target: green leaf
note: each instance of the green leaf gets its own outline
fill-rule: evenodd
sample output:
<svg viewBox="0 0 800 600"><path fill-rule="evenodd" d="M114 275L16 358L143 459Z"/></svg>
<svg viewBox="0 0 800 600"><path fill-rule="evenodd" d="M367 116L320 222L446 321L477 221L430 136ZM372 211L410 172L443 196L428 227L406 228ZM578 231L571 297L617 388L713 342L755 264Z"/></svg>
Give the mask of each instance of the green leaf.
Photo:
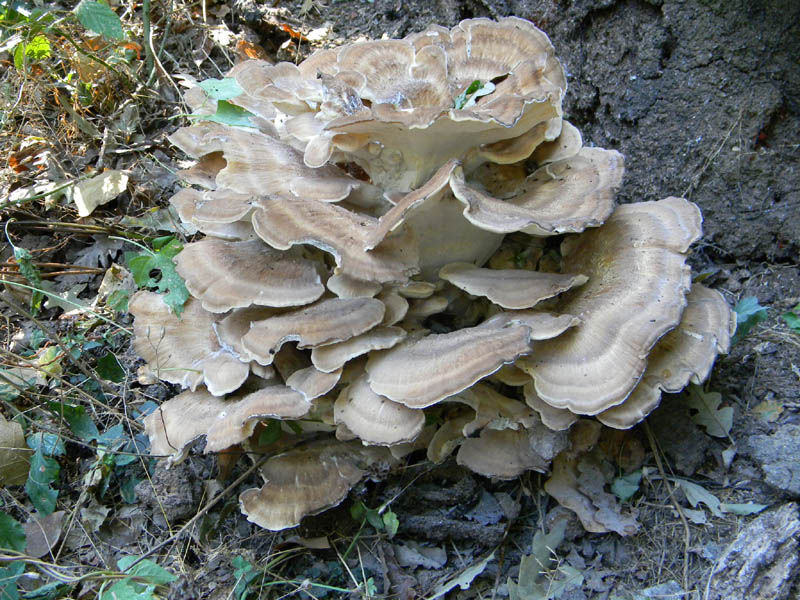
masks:
<svg viewBox="0 0 800 600"><path fill-rule="evenodd" d="M124 572L156 585L165 585L175 581L177 577L165 569L149 559L145 559L138 563L134 567L129 567L140 558L136 556L126 556L118 559L118 568Z"/></svg>
<svg viewBox="0 0 800 600"><path fill-rule="evenodd" d="M125 377L125 372L115 355L109 351L97 361L96 371L101 378L108 380L114 383L119 383L123 381Z"/></svg>
<svg viewBox="0 0 800 600"><path fill-rule="evenodd" d="M232 126L247 127L257 127L251 122L250 118L256 116L248 111L238 106L232 104L224 100L217 101L217 110L214 115L196 116L200 119L224 124Z"/></svg>
<svg viewBox="0 0 800 600"><path fill-rule="evenodd" d="M24 594L22 598L26 600L53 600L66 597L71 589L69 585L59 581L53 581Z"/></svg>
<svg viewBox="0 0 800 600"><path fill-rule="evenodd" d="M150 586L137 585L130 577L114 584L100 594L99 600L154 600L153 592L155 588L154 584Z"/></svg>
<svg viewBox="0 0 800 600"><path fill-rule="evenodd" d="M716 392L704 392L700 386L690 385L687 403L689 408L698 411L690 417L692 422L705 428L707 434L716 437L727 437L732 427L734 412L733 407L718 408L722 402L722 395Z"/></svg>
<svg viewBox="0 0 800 600"><path fill-rule="evenodd" d="M99 435L99 430L89 415L87 415L83 406L75 406L58 402L49 402L49 406L52 411L66 420L72 432L80 439L87 442L98 439Z"/></svg>
<svg viewBox="0 0 800 600"><path fill-rule="evenodd" d="M14 256L19 268L20 272L28 281L33 288L42 288L42 281L40 272L33 262L32 254L25 248L14 247ZM41 307L44 296L42 292L37 289L32 294L30 304L34 317Z"/></svg>
<svg viewBox="0 0 800 600"><path fill-rule="evenodd" d="M19 592L16 585L16 581L24 572L26 564L22 561L14 561L4 568L0 568L0 600L18 600L19 596Z"/></svg>
<svg viewBox="0 0 800 600"><path fill-rule="evenodd" d="M737 329L731 343L736 343L746 336L755 325L768 319L768 313L766 308L760 305L756 297L746 297L739 301L734 308L737 319Z"/></svg>
<svg viewBox="0 0 800 600"><path fill-rule="evenodd" d="M510 600L547 600L554 597L548 593L554 583L545 576L544 572L549 570L555 562L554 550L563 542L566 529L566 521L562 520L546 535L541 532L535 534L532 543L530 554L523 556L520 562L518 583L514 583L509 577L508 584Z"/></svg>
<svg viewBox="0 0 800 600"><path fill-rule="evenodd" d="M32 455L29 474L25 487L32 504L41 515L46 516L52 513L55 509L58 492L49 485L59 477L60 467L57 461L44 455L40 448Z"/></svg>
<svg viewBox="0 0 800 600"><path fill-rule="evenodd" d="M620 501L625 502L631 498L639 489L639 487L642 477L642 473L641 469L624 476L617 477L613 482L611 486L611 491L617 496Z"/></svg>
<svg viewBox="0 0 800 600"><path fill-rule="evenodd" d="M63 442L59 436L55 434L39 432L32 435L27 438L27 443L30 448L37 451L41 451L45 456L60 456L64 455L66 451Z"/></svg>
<svg viewBox="0 0 800 600"><path fill-rule="evenodd" d="M183 310L183 306L188 299L189 293L182 278L177 273L173 259L183 248L181 244L173 238L153 251L144 251L140 253L127 253L126 258L137 286L144 288L154 288L163 294L162 300L178 317ZM159 275L157 278L151 277L151 271L158 271Z"/></svg>
<svg viewBox="0 0 800 600"><path fill-rule="evenodd" d="M481 88L481 84L480 80L473 80L470 84L466 89L455 98L454 103L454 109L462 109L466 103L469 96Z"/></svg>
<svg viewBox="0 0 800 600"><path fill-rule="evenodd" d="M795 306L795 307L781 315L782 318L789 328L793 330L796 333L800 334L800 303Z"/></svg>
<svg viewBox="0 0 800 600"><path fill-rule="evenodd" d="M723 512L731 513L739 515L746 515L755 514L765 509L768 505L755 504L751 502L742 504L732 503L721 503L720 507Z"/></svg>
<svg viewBox="0 0 800 600"><path fill-rule="evenodd" d="M244 91L235 79L231 78L217 79L212 78L198 83L198 86L205 91L209 98L223 101L231 99L244 93Z"/></svg>
<svg viewBox="0 0 800 600"><path fill-rule="evenodd" d="M130 297L130 292L127 290L116 290L111 292L106 299L106 306L117 312L128 312L128 304Z"/></svg>
<svg viewBox="0 0 800 600"><path fill-rule="evenodd" d="M107 448L112 448L116 445L121 445L126 439L123 426L121 423L110 428L101 434L98 438L98 444Z"/></svg>
<svg viewBox="0 0 800 600"><path fill-rule="evenodd" d="M122 28L121 22L119 18L116 14L107 4L95 1L86 0L82 0L74 10L79 22L87 29L111 39L124 40L126 36Z"/></svg>
<svg viewBox="0 0 800 600"><path fill-rule="evenodd" d="M249 588L250 583L259 575L259 571L254 566L241 556L236 556L232 559L231 563L234 568L234 576L236 580L236 584L233 593L235 600L245 600L250 593Z"/></svg>
<svg viewBox="0 0 800 600"><path fill-rule="evenodd" d="M261 446L268 445L277 442L280 438L282 433L280 421L276 420L270 420L267 424L265 429L259 434L258 445Z"/></svg>
<svg viewBox="0 0 800 600"><path fill-rule="evenodd" d="M695 509L701 503L705 504L715 516L722 516L721 504L718 498L701 486L692 482L685 480L676 478L673 481L682 488L690 505Z"/></svg>
<svg viewBox="0 0 800 600"><path fill-rule="evenodd" d="M390 510L387 510L383 515L383 525L387 534L390 539L395 536L399 528L399 520L396 514Z"/></svg>
<svg viewBox="0 0 800 600"><path fill-rule="evenodd" d="M26 546L26 535L23 526L11 516L3 512L0 512L0 549L9 550L13 550L19 552L23 552Z"/></svg>
<svg viewBox="0 0 800 600"><path fill-rule="evenodd" d="M25 55L35 60L40 60L51 56L51 48L49 40L44 35L38 35L25 45Z"/></svg>

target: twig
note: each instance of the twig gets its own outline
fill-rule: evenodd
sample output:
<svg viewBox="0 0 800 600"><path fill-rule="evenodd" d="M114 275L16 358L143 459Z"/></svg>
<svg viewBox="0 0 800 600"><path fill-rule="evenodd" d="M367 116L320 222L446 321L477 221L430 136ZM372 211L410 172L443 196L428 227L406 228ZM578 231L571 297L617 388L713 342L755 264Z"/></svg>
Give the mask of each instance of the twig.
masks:
<svg viewBox="0 0 800 600"><path fill-rule="evenodd" d="M662 480L668 491L670 499L680 518L684 527L684 546L683 569L682 579L684 592L688 593L688 566L690 542L690 530L688 522L680 506L673 495L674 490L670 485L660 457L660 454L655 437L647 421L644 421L644 427Z"/></svg>

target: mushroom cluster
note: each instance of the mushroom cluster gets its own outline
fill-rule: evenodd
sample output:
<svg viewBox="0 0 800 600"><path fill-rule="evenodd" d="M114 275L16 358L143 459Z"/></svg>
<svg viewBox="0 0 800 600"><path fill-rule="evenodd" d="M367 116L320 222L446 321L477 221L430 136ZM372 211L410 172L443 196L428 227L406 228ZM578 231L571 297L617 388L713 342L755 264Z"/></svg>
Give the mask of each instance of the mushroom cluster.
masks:
<svg viewBox="0 0 800 600"><path fill-rule="evenodd" d="M317 52L299 65L248 60L234 67L212 95L204 85L189 88L186 101L195 113L194 125L178 130L170 140L197 162L181 174L189 185L171 199L181 219L205 234L175 257L191 296L179 318L154 293L138 292L129 305L135 319L135 348L155 377L188 389L165 403L145 421L154 454L182 460L191 441L204 436L207 453L241 445L251 454L274 453L261 467L265 485L242 494L241 507L250 520L268 529L283 529L340 502L359 480L422 448L437 463L455 452L458 463L486 476L511 479L530 469L547 472L555 456L570 450L566 431L584 415L615 428L630 428L649 414L662 395L707 378L717 353L727 351L735 319L720 294L693 282L686 254L701 234L701 211L682 198L615 206L615 194L623 175L623 157L616 151L584 146L579 130L561 117L566 77L547 36L525 19L468 19L451 29L434 26L403 39L362 42ZM218 115L236 113L234 124Z"/></svg>

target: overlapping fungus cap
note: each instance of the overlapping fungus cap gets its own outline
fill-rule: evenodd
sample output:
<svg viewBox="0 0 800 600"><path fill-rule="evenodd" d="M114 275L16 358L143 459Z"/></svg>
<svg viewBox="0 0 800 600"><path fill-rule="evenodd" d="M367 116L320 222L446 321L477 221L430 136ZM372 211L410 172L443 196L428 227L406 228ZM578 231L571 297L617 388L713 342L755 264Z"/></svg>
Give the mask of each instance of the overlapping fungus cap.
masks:
<svg viewBox="0 0 800 600"><path fill-rule="evenodd" d="M182 173L188 185L171 199L180 217L206 236L188 244L176 262L192 296L181 318L172 315L156 295L143 293L132 299L137 351L161 379L191 389L167 402L146 421L154 452L180 459L193 439L205 436L207 451L239 444L256 451L261 420L291 421L290 450L264 463L265 487L242 494L242 508L251 520L273 530L293 526L304 516L337 504L374 463L426 445L431 460L440 461L457 450L457 462L487 476L511 478L530 468L546 472L583 414L615 427L631 427L653 410L661 395L707 377L716 354L728 350L732 313L719 295L692 282L686 254L700 235L700 212L691 202L678 198L615 207L614 195L622 180L625 162L617 151L585 146L578 128L561 118L566 76L546 35L526 20L468 19L451 29L434 26L400 40L361 42L318 52L298 65L247 60L228 73L229 102L246 111L236 125L207 120L219 103L194 87L186 98L196 117L170 139L198 162ZM559 458L559 474L570 473L569 458Z"/></svg>

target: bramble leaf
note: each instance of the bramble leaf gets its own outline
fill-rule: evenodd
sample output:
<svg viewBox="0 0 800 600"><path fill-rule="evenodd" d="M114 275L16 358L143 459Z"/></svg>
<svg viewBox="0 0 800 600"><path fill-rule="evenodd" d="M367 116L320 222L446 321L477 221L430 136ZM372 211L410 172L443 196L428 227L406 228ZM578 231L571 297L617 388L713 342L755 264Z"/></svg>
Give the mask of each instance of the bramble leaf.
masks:
<svg viewBox="0 0 800 600"><path fill-rule="evenodd" d="M87 29L111 39L124 40L126 36L122 28L121 22L118 16L107 4L100 2L88 0L82 0L74 10L78 21Z"/></svg>
<svg viewBox="0 0 800 600"><path fill-rule="evenodd" d="M737 328L731 343L734 344L746 336L754 326L768 319L767 309L760 305L756 297L746 297L739 301L734 308L737 320Z"/></svg>

